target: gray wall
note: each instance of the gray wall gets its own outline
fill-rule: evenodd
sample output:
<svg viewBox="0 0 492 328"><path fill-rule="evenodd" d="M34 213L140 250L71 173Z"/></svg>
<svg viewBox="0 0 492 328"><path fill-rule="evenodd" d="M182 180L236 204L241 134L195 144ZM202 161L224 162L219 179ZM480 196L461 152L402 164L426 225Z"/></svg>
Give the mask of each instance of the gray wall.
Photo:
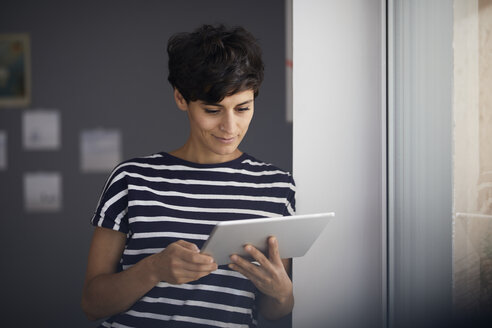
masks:
<svg viewBox="0 0 492 328"><path fill-rule="evenodd" d="M384 92L384 2L380 0L358 0L336 1L314 0L294 0L293 7L294 78L293 85L294 90L293 167L298 189L298 213L334 211L336 216L304 257L294 259L294 288L296 303L293 313L293 328L334 327L338 328L383 327L384 285L384 263L383 251L385 247L384 220L385 199L384 195L385 129Z"/></svg>
<svg viewBox="0 0 492 328"><path fill-rule="evenodd" d="M167 57L165 50L167 40L174 32L190 30L203 23L223 22L232 25L243 25L259 39L264 51L266 77L255 106L255 118L241 149L288 170L292 168L292 125L285 122L284 0L214 1L120 1L35 1L17 0L2 2L0 13L0 33L27 32L31 37L32 67L32 103L29 108L47 108L60 110L62 125L62 148L58 151L24 151L21 142L21 120L24 109L0 109L0 129L8 132L8 171L0 171L0 256L2 260L0 283L2 298L1 316L2 324L16 322L17 326L84 327L90 326L81 312L79 304L92 228L89 222L107 174L83 174L79 168L79 134L82 129L102 127L121 129L123 141L123 159L176 148L184 142L188 132L186 118L175 106L167 79ZM53 214L27 214L23 207L23 173L42 170L62 172L63 180L63 211Z"/></svg>

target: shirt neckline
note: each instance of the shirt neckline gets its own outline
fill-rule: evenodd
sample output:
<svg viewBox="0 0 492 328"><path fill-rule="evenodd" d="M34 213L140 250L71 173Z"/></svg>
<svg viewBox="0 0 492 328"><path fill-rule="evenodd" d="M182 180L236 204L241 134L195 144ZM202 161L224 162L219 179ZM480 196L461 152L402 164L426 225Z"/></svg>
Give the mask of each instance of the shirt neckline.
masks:
<svg viewBox="0 0 492 328"><path fill-rule="evenodd" d="M248 153L243 152L238 158L225 162L219 163L213 163L205 164L197 163L185 160L170 154L171 153L165 152L161 152L160 154L178 164L199 168L203 168L226 167L234 167L241 163L245 159L249 157Z"/></svg>

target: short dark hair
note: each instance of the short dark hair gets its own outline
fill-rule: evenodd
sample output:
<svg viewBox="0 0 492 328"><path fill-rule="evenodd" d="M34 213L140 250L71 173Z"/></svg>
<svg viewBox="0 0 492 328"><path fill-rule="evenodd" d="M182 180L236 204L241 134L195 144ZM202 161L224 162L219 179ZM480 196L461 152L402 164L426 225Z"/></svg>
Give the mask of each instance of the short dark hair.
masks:
<svg viewBox="0 0 492 328"><path fill-rule="evenodd" d="M200 100L210 103L216 103L221 101L227 96L246 90L253 90L256 98L263 79L264 65L261 56L261 49L256 39L248 31L241 27L228 28L222 24L218 25L204 25L189 33L179 33L172 36L168 41L167 50L169 57L168 67L169 71L168 79L172 86L178 90L187 102Z"/></svg>

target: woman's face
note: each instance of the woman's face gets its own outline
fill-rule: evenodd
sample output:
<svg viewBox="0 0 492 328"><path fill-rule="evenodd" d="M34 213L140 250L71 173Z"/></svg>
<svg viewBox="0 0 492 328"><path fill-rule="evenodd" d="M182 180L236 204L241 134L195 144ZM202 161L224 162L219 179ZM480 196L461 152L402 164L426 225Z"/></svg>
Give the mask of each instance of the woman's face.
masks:
<svg viewBox="0 0 492 328"><path fill-rule="evenodd" d="M187 143L197 160L202 163L214 163L225 162L237 158L242 153L237 149L247 131L253 116L254 108L254 94L253 90L247 90L225 97L221 102L212 104L201 101L179 102L177 98L178 107L183 110L187 111L190 124L190 137Z"/></svg>

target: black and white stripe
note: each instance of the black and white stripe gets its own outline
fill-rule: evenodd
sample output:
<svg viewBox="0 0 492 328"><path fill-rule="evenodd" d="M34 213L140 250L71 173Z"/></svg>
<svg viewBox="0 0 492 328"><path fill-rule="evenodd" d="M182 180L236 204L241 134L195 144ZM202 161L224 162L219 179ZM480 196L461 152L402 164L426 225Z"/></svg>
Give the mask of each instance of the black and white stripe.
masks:
<svg viewBox="0 0 492 328"><path fill-rule="evenodd" d="M145 257L163 250L171 243L181 239L194 243L201 248L215 224L221 221L290 215L295 212L295 184L290 174L245 154L230 162L212 165L191 163L165 153L160 153L151 156L133 159L125 162L115 168L106 183L95 214L92 220L93 225L109 228L128 234L127 242L121 261L121 269L126 270ZM173 327L247 327L256 326L256 313L255 300L258 292L252 283L242 275L222 265L218 270L207 276L188 284L176 285L161 282L126 312L115 316L103 323L102 327L120 327L153 326L161 322L173 323Z"/></svg>

